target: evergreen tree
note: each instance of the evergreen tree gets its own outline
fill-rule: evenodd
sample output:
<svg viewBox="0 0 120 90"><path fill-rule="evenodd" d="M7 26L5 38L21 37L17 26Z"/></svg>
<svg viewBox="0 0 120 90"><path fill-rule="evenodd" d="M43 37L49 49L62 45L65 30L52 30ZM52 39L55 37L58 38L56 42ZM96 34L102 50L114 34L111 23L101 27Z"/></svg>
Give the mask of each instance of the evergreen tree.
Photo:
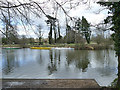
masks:
<svg viewBox="0 0 120 90"><path fill-rule="evenodd" d="M114 31L114 34L112 34L113 39L115 44L114 43L116 54L118 57L118 79L117 86L120 90L120 1L118 2L98 2L99 4L104 6L108 7L109 11L108 14L111 14L104 20L106 25L107 24L109 23L112 24L112 28L111 26L110 30Z"/></svg>
<svg viewBox="0 0 120 90"><path fill-rule="evenodd" d="M86 19L86 17L85 19L83 15L82 18L81 22L82 26L82 30L81 28L82 33L85 37L86 40L89 45L90 42L90 35L91 37L90 25Z"/></svg>

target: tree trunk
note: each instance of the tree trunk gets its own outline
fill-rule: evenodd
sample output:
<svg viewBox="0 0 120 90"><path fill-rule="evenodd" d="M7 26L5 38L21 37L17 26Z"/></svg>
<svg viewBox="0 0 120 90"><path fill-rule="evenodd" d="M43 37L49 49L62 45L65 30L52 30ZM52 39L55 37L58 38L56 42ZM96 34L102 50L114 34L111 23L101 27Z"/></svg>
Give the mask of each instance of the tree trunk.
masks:
<svg viewBox="0 0 120 90"><path fill-rule="evenodd" d="M117 87L120 88L120 52L118 55L118 78Z"/></svg>
<svg viewBox="0 0 120 90"><path fill-rule="evenodd" d="M61 37L60 32L60 28L59 23L58 21L58 33L60 39Z"/></svg>
<svg viewBox="0 0 120 90"><path fill-rule="evenodd" d="M52 24L50 24L50 28L49 37L49 44L52 44Z"/></svg>
<svg viewBox="0 0 120 90"><path fill-rule="evenodd" d="M56 30L54 25L54 36L55 42L56 44L56 38L57 40L56 35Z"/></svg>
<svg viewBox="0 0 120 90"><path fill-rule="evenodd" d="M89 36L85 34L85 39L86 37L87 44L90 44L90 37Z"/></svg>
<svg viewBox="0 0 120 90"><path fill-rule="evenodd" d="M39 37L39 45L41 45L41 37Z"/></svg>
<svg viewBox="0 0 120 90"><path fill-rule="evenodd" d="M55 34L54 32L55 36L54 34L55 42L56 44L56 31L54 29Z"/></svg>
<svg viewBox="0 0 120 90"><path fill-rule="evenodd" d="M7 44L9 44L8 33L8 25L6 25L6 40Z"/></svg>

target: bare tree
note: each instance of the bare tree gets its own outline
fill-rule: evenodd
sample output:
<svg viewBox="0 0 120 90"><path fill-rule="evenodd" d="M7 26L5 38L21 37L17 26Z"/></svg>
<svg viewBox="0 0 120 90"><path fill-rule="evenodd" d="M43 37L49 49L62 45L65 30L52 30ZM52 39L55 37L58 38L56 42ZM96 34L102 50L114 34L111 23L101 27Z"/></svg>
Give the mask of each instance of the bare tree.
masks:
<svg viewBox="0 0 120 90"><path fill-rule="evenodd" d="M55 42L56 44L57 34L59 39L61 37L60 32L60 26L61 22L59 22L61 18L58 17L58 12L61 11L65 14L65 16L71 20L73 20L74 17L71 17L69 14L70 10L71 10L76 7L80 5L81 0L63 0L59 1L55 0L48 0L38 1L40 2L31 0L24 1L26 0L22 1L18 0L12 1L7 0L3 1L0 1L0 12L1 10L0 15L1 17L0 17L1 21L3 19L3 15L7 15L5 14L8 13L7 18L8 16L8 24L10 28L10 21L11 17L13 22L18 24L22 24L24 28L26 31L27 32L26 24L28 27L28 25L34 30L32 27L34 21L32 16L32 18L31 19L31 15L35 15L33 16L40 18L44 16L50 21L52 21L51 25L50 26L49 38L51 38L50 40L52 40L52 29L53 27L54 33ZM6 35L5 30L0 30L4 35ZM52 5L52 9L49 9L49 6L48 3ZM58 23L58 32L56 28L57 27L56 23ZM51 17L55 18L56 20L51 19ZM70 8L66 8L67 5ZM82 2L85 3L87 2ZM48 11L49 10L49 13Z"/></svg>
<svg viewBox="0 0 120 90"><path fill-rule="evenodd" d="M42 38L43 34L41 30L42 26L41 28L41 25L38 25L37 28L38 28L36 33L39 39L39 45L43 44L42 43Z"/></svg>

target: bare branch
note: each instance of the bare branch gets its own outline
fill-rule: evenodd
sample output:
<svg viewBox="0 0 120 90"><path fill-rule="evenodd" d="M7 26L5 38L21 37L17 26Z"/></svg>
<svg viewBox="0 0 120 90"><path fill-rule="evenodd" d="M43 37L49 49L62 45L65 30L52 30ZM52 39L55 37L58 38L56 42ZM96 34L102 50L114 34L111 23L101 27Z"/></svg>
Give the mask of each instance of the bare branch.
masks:
<svg viewBox="0 0 120 90"><path fill-rule="evenodd" d="M31 3L24 3L22 4L10 6L0 6L0 8L16 8L22 6L27 5L31 6Z"/></svg>
<svg viewBox="0 0 120 90"><path fill-rule="evenodd" d="M62 6L63 5L61 5L55 0L53 1L57 2L55 3L59 5L59 7L62 7L61 8L66 15L72 20L72 17L68 15L64 8Z"/></svg>

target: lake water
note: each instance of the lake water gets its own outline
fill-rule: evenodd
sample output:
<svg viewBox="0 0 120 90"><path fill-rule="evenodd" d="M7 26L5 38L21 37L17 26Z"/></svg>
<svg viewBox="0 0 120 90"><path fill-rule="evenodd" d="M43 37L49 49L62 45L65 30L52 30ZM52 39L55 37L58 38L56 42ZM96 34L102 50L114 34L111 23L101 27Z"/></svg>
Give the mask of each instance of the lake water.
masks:
<svg viewBox="0 0 120 90"><path fill-rule="evenodd" d="M110 85L110 84L117 76L117 66L118 62L117 61L117 57L115 57L115 51L113 50L86 50L60 49L45 50L29 49L12 49L10 50L2 49L2 77L5 78L18 78L31 79L29 78L36 79L95 79L98 83L99 85L104 86Z"/></svg>

